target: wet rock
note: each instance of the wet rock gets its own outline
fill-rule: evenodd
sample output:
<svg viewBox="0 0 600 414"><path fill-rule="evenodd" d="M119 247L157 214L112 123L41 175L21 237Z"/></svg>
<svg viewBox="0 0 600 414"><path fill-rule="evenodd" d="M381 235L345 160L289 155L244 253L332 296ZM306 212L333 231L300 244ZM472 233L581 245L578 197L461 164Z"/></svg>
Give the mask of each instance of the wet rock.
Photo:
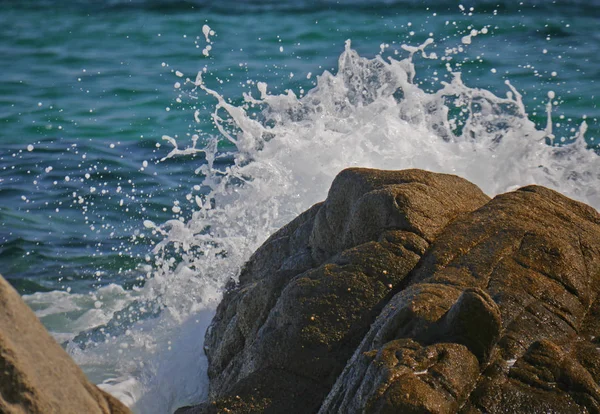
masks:
<svg viewBox="0 0 600 414"><path fill-rule="evenodd" d="M600 217L595 210L542 187L531 186L499 196L475 211L452 222L437 237L408 278L409 285L393 297L378 317L320 409L322 413L345 412L432 412L497 413L598 412L598 350L592 342L600 335L597 303L600 273ZM400 338L415 340L422 347L461 345L471 356L445 354L456 365L449 378L438 375L410 381L420 392L416 400L391 399L381 389L404 389L409 386L395 374L388 378L371 374L379 367L377 358L369 360L368 355L379 354ZM401 353L390 369L397 371L410 364L411 358ZM421 405L410 408L408 402ZM436 397L441 391L446 398Z"/></svg>
<svg viewBox="0 0 600 414"><path fill-rule="evenodd" d="M179 411L185 413L235 412L344 413L493 413L600 412L600 215L592 208L546 188L531 186L489 200L477 187L458 177L415 170L392 172L350 168L336 178L325 202L314 206L271 237L251 258L236 283L231 284L206 335L206 352L209 360L210 400L204 404Z"/></svg>
<svg viewBox="0 0 600 414"><path fill-rule="evenodd" d="M333 184L326 201L313 207L276 233L254 254L240 275L239 284L226 293L204 342L210 363L209 374L211 381L210 397L215 401L235 394L243 400L253 392L239 392L239 384L249 377L253 383L261 383L274 372L278 372L277 387L262 387L261 397L270 401L265 411L313 412L317 410L349 358L396 287L400 286L438 233L452 220L485 204L489 199L475 186L459 177L416 170L388 171L349 169L339 174Z"/></svg>
<svg viewBox="0 0 600 414"><path fill-rule="evenodd" d="M89 382L81 370L55 340L50 336L36 316L22 300L19 294L0 276L0 413L11 414L70 414L88 413L93 414L126 414L131 412L115 398L104 392Z"/></svg>

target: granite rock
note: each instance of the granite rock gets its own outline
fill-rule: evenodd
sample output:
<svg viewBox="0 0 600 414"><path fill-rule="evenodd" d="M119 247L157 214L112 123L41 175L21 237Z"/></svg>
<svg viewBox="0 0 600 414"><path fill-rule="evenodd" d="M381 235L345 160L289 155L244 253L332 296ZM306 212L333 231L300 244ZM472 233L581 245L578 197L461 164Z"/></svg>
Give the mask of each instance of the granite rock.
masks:
<svg viewBox="0 0 600 414"><path fill-rule="evenodd" d="M531 186L490 199L474 185L459 177L417 170L395 171L349 169L338 174L325 201L312 207L276 233L251 257L236 282L230 283L205 338L205 350L209 360L210 400L198 406L180 409L177 413L283 413L505 413L587 412L600 414L600 299L600 215L594 209L543 187Z"/></svg>
<svg viewBox="0 0 600 414"><path fill-rule="evenodd" d="M57 342L53 339L30 309L22 300L20 295L0 276L0 414L129 414L130 410L116 399L89 382L81 370Z"/></svg>

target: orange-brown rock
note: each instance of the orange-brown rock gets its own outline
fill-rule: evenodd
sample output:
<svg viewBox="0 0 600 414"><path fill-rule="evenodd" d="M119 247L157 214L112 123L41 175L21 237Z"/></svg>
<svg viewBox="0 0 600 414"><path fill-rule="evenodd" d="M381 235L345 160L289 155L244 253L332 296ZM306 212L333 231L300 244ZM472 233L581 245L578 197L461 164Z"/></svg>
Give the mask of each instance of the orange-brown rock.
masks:
<svg viewBox="0 0 600 414"><path fill-rule="evenodd" d="M0 276L0 414L130 414L129 410L116 399L89 382L82 371L56 341L49 334L35 315L22 300L19 294Z"/></svg>

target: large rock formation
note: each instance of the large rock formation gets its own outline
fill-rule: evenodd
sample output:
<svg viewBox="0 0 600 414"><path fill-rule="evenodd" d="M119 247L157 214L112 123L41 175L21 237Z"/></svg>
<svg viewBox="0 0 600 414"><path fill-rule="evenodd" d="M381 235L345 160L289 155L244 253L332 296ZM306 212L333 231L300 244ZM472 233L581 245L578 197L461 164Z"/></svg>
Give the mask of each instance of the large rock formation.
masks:
<svg viewBox="0 0 600 414"><path fill-rule="evenodd" d="M229 287L205 338L206 352L209 359L210 402L178 411L184 413L236 412L337 413L495 413L600 412L600 299L600 215L592 208L541 187L530 186L489 200L476 186L458 177L415 170L383 171L350 168L336 177L326 201L314 206L271 237L250 259L236 283Z"/></svg>
<svg viewBox="0 0 600 414"><path fill-rule="evenodd" d="M0 276L0 414L127 414L131 412L116 399L89 382L81 370L55 340L50 336L36 316L22 300L17 292Z"/></svg>

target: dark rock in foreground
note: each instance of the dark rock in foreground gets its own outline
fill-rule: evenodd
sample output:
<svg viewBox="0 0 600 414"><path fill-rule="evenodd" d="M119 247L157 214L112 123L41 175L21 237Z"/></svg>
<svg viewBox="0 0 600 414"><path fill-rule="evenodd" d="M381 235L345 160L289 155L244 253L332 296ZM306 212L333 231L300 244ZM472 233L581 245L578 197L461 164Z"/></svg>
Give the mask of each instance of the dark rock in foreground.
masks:
<svg viewBox="0 0 600 414"><path fill-rule="evenodd" d="M0 276L0 414L130 414L129 410L116 399L89 382L81 370L55 340L50 336L36 316L22 300L17 292Z"/></svg>
<svg viewBox="0 0 600 414"><path fill-rule="evenodd" d="M211 382L210 402L177 413L252 412L288 413L505 413L600 413L600 299L600 215L592 208L542 187L530 186L489 200L476 186L458 177L415 170L392 172L350 168L336 177L326 201L314 206L272 236L250 259L236 284L225 295L205 340Z"/></svg>

